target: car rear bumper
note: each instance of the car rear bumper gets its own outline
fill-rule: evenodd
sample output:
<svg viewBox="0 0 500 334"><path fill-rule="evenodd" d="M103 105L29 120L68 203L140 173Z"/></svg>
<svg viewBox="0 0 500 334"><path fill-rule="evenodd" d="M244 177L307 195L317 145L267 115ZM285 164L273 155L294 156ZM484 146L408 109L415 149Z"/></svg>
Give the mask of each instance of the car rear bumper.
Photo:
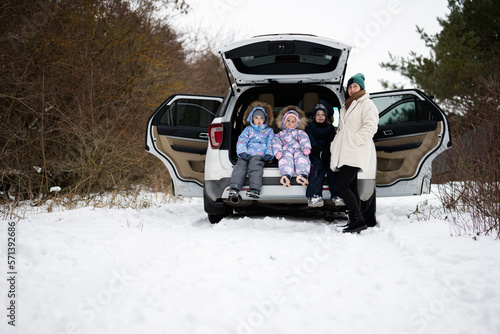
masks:
<svg viewBox="0 0 500 334"><path fill-rule="evenodd" d="M280 183L280 177L264 177L263 180L259 201L271 204L290 204L294 203L301 204L307 203L306 192L307 187L297 184L295 178L292 178L292 187L283 187ZM205 193L210 200L214 202L221 201L228 201L230 178L223 178L219 180L205 180ZM358 180L358 188L361 200L366 201L371 198L375 189L375 180L366 179ZM249 188L247 179L239 194L242 201L238 205L247 205L246 201L256 201L246 196L246 192ZM328 185L324 183L323 188L323 198L330 199L331 195ZM235 204L230 202L227 204Z"/></svg>

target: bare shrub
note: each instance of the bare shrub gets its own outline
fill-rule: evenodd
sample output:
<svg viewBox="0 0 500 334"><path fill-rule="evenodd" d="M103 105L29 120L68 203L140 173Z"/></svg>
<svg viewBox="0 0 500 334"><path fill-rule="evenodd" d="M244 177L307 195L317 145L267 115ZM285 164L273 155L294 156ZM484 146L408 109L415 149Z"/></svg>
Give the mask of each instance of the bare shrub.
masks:
<svg viewBox="0 0 500 334"><path fill-rule="evenodd" d="M144 137L146 121L163 98L186 89L183 81L186 56L176 34L167 23L154 18L156 1L140 1L136 9L132 9L130 2L122 0L96 0L34 1L4 1L0 13L2 47L0 51L0 110L0 187L4 200L20 200L43 201L54 196L49 189L59 185L65 198L128 189L137 184L157 187L169 191L163 181L168 179L167 170L160 171L156 162L152 162L144 150ZM167 3L184 10L184 1L163 1Z"/></svg>
<svg viewBox="0 0 500 334"><path fill-rule="evenodd" d="M453 128L453 149L446 152L445 157L447 168L444 181L451 181L440 186L439 195L444 207L447 211L455 229L458 234L490 235L500 238L500 100L500 69L489 78L481 78L477 80L477 87L481 95L476 95L475 101L468 101L463 105L467 111L460 125Z"/></svg>

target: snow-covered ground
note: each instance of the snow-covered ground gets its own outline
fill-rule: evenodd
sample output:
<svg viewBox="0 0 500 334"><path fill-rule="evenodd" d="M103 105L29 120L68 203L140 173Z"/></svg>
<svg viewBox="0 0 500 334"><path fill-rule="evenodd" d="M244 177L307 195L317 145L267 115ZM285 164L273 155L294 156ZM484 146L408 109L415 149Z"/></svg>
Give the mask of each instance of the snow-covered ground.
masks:
<svg viewBox="0 0 500 334"><path fill-rule="evenodd" d="M1 221L0 240L2 311L0 333L45 334L76 333L94 334L105 333L244 334L257 333L282 334L303 333L500 333L500 242L487 237L451 236L452 231L434 194L418 197L378 199L378 219L381 225L359 234L342 234L338 223L304 217L232 216L212 226L204 215L202 199L163 200L142 210L84 207L72 210L54 210L50 213L28 211L15 227L15 287L10 286L8 262L8 220ZM15 301L15 327L8 325L10 301ZM9 298L9 291L15 291L15 298Z"/></svg>

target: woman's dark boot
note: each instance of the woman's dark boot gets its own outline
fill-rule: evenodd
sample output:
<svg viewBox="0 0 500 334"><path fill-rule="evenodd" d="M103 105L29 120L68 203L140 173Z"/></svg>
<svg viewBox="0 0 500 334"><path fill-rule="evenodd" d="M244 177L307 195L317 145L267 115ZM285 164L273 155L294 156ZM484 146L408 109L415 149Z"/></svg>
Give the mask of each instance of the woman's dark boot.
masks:
<svg viewBox="0 0 500 334"><path fill-rule="evenodd" d="M367 226L361 213L357 213L355 214L349 213L349 221L347 226L343 231L343 233L359 233L363 230L367 229Z"/></svg>
<svg viewBox="0 0 500 334"><path fill-rule="evenodd" d="M347 210L346 209L346 213L347 223L344 225L340 227L345 228L347 228L352 225L352 224L354 220L354 215L349 212L351 211Z"/></svg>

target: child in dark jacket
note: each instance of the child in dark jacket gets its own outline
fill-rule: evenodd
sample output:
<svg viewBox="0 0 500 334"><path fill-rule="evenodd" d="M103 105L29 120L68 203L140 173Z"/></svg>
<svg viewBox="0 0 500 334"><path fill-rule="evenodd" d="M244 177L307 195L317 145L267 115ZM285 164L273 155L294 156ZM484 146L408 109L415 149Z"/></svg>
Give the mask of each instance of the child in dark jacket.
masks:
<svg viewBox="0 0 500 334"><path fill-rule="evenodd" d="M317 104L313 109L313 120L308 125L305 130L310 139L312 148L311 153L309 157L311 162L312 168L310 176L310 181L306 193L308 200L308 206L313 207L320 207L325 204L322 197L323 187L323 181L326 173L332 200L336 205L340 205L342 201L338 196L335 190L336 173L333 172L330 167L330 145L334 138L335 134L335 130L329 119L331 119L332 115L323 104Z"/></svg>
<svg viewBox="0 0 500 334"><path fill-rule="evenodd" d="M233 202L238 202L238 195L243 185L247 173L249 177L249 190L246 195L257 200L260 196L260 192L262 185L263 168L266 162L272 160L274 156L272 144L274 136L274 131L269 125L273 123L274 118L273 111L269 104L257 101L253 101L247 108L244 115L244 124L248 126L242 132L238 138L236 149L238 160L233 170L230 183L229 199Z"/></svg>

